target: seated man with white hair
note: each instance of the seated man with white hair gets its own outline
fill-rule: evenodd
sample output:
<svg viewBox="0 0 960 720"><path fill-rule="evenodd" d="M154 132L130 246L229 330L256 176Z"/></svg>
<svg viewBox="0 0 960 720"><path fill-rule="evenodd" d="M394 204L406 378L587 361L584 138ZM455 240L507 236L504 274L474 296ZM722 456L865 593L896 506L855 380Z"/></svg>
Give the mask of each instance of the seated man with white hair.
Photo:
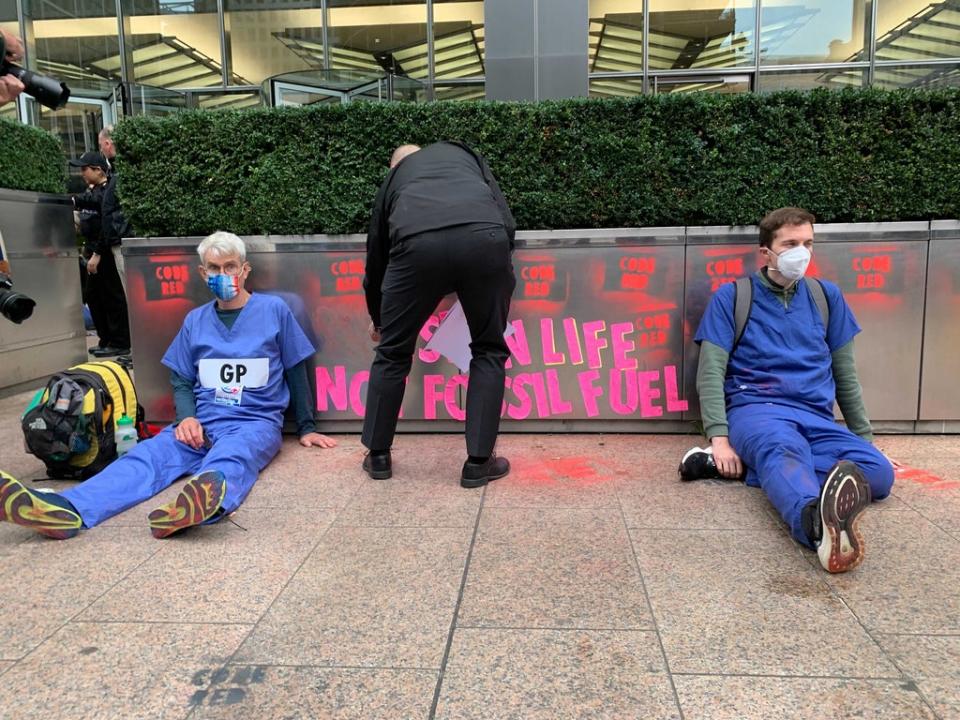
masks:
<svg viewBox="0 0 960 720"><path fill-rule="evenodd" d="M171 370L178 421L130 451L90 479L60 493L30 490L8 475L0 473L0 520L16 523L58 540L68 538L156 495L183 475L193 474L175 499L149 513L148 520L153 535L159 539L195 525L212 523L237 509L251 490L260 472L280 450L283 413L290 402L295 407L300 441L302 446L334 447L333 439L316 433L304 361L316 351L284 302L272 295L248 292L243 286L251 271L242 239L230 233L215 232L199 244L200 274L217 300L190 311L161 362Z"/></svg>

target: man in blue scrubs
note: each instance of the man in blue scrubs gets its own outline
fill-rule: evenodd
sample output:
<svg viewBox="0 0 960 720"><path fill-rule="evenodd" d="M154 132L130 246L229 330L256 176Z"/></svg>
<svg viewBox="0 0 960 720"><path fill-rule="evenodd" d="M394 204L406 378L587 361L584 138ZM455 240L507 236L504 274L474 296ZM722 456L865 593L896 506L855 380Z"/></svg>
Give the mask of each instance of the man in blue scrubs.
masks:
<svg viewBox="0 0 960 720"><path fill-rule="evenodd" d="M710 449L688 453L680 472L689 479L691 466L715 466L716 474L733 479L746 473L746 484L762 487L798 542L817 551L822 566L830 572L846 572L861 563L865 548L858 525L861 512L873 501L889 495L895 476L890 462L872 443L872 429L866 413L854 362L853 339L861 330L837 285L820 280L829 310L826 327L804 276L814 246L813 215L803 209L787 207L770 212L760 223L760 252L764 267L752 277L752 308L739 343L735 343L735 285L726 283L712 297L694 339L701 348L697 381L703 421ZM836 424L833 411L836 400L848 426Z"/></svg>
<svg viewBox="0 0 960 720"><path fill-rule="evenodd" d="M0 519L29 527L46 536L66 539L150 498L185 474L194 473L175 500L152 511L147 518L153 535L159 539L192 526L214 522L236 510L250 492L260 472L280 450L284 409L291 403L295 409L301 446L329 448L337 443L316 431L304 363L315 351L285 303L274 295L249 293L243 286L251 271L242 239L230 233L216 232L199 243L200 275L217 299L191 311L161 362L171 370L178 421L150 440L144 442L88 480L60 493L32 491L8 475L0 475Z"/></svg>

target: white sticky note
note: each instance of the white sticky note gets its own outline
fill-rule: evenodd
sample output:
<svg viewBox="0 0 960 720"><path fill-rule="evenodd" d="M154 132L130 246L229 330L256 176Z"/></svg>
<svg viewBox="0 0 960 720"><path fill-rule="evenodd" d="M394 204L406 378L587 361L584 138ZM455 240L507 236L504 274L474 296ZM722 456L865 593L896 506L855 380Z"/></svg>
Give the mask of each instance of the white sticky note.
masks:
<svg viewBox="0 0 960 720"><path fill-rule="evenodd" d="M470 348L471 337L468 325L459 299L451 308L427 344L426 349L434 351L442 355L455 365L463 373L468 372L472 356ZM510 337L514 332L513 325L508 323L504 337Z"/></svg>

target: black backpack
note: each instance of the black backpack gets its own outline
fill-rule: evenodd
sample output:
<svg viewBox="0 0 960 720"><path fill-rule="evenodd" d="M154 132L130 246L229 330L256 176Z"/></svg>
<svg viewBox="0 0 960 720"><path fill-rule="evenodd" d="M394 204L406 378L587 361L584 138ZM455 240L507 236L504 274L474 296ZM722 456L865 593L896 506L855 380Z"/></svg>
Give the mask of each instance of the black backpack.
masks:
<svg viewBox="0 0 960 720"><path fill-rule="evenodd" d="M115 430L117 422L125 415L133 419L139 431L143 426L143 411L137 401L135 388L125 368L114 361L83 363L52 376L45 387L37 392L21 419L26 449L45 463L49 478L84 480L99 472L116 458Z"/></svg>

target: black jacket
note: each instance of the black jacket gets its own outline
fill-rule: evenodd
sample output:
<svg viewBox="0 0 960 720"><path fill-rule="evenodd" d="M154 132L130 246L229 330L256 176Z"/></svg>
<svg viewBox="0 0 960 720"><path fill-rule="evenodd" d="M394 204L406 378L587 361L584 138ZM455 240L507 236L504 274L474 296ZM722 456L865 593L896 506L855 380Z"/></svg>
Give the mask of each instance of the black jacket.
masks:
<svg viewBox="0 0 960 720"><path fill-rule="evenodd" d="M458 142L440 142L425 147L405 158L387 174L375 198L367 238L367 255L364 285L369 314L377 327L380 319L381 287L391 247L414 235L457 225L486 222L503 226L513 244L516 224L497 182L484 159L465 144Z"/></svg>
<svg viewBox="0 0 960 720"><path fill-rule="evenodd" d="M105 183L85 190L82 194L74 196L74 204L79 216L80 232L84 240L85 255L93 253L100 255L110 251L103 238L103 219L102 214L103 200L107 184Z"/></svg>
<svg viewBox="0 0 960 720"><path fill-rule="evenodd" d="M110 176L103 194L103 228L102 232L105 246L109 247L119 245L123 237L129 237L131 233L129 225L122 212L116 194L116 188L118 176L115 170Z"/></svg>

